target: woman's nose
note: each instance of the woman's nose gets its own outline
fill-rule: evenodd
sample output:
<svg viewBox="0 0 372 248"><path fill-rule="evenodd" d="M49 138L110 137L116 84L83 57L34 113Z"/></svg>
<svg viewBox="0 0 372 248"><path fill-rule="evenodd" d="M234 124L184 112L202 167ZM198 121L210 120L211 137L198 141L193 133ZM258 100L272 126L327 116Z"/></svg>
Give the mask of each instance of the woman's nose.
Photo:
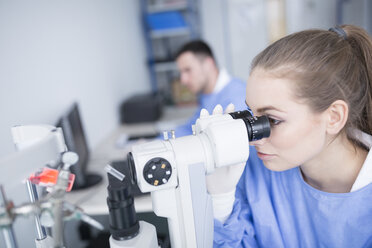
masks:
<svg viewBox="0 0 372 248"><path fill-rule="evenodd" d="M256 146L260 146L264 145L267 141L267 138L263 138L263 139L252 141L248 142L250 143L250 145Z"/></svg>

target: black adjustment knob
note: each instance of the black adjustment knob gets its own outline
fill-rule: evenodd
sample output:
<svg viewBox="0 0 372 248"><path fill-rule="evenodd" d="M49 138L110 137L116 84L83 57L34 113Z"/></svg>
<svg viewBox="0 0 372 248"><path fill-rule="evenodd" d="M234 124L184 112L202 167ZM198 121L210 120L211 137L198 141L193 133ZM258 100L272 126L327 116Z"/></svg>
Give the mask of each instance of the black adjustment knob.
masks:
<svg viewBox="0 0 372 248"><path fill-rule="evenodd" d="M270 123L268 117L264 115L256 117L257 116L252 116L252 114L247 110L243 111L239 111L231 113L230 114L233 118L234 119L241 119L243 120L245 124L247 129L248 139L250 141L260 140L260 139L269 137L270 135Z"/></svg>
<svg viewBox="0 0 372 248"><path fill-rule="evenodd" d="M247 118L247 121L251 124L246 128L251 131L249 132L248 130L249 136L249 140L252 141L259 140L263 138L266 138L270 136L270 124L269 120L267 116L261 116L257 117Z"/></svg>
<svg viewBox="0 0 372 248"><path fill-rule="evenodd" d="M159 186L167 183L172 173L172 168L170 164L167 160L163 158L158 157L152 159L148 161L144 167L143 171L143 175L146 181L150 184L154 186Z"/></svg>

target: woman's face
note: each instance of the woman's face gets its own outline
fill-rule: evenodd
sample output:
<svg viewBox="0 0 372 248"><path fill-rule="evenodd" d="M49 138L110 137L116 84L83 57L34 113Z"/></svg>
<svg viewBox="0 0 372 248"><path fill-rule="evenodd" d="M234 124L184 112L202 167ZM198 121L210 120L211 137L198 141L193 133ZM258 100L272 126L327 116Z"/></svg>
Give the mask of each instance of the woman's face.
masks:
<svg viewBox="0 0 372 248"><path fill-rule="evenodd" d="M325 145L326 135L326 115L313 112L306 104L295 98L292 88L292 84L297 83L285 78L277 78L261 69L257 68L251 74L247 83L246 103L256 116L265 115L269 117L271 125L271 132L270 137L257 141L251 142L256 148L258 155L268 169L276 171L282 171L311 162L316 162L316 157L323 149Z"/></svg>

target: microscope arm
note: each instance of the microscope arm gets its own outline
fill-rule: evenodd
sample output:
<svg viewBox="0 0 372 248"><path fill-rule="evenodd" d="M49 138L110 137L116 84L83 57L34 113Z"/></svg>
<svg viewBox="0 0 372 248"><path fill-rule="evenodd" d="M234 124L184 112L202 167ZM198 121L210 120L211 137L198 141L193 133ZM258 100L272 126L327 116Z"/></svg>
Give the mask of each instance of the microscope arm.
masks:
<svg viewBox="0 0 372 248"><path fill-rule="evenodd" d="M176 139L173 131L171 140L165 132L164 139L133 146L128 158L133 178L142 192L151 192L154 213L159 216L166 217L168 221L171 243L172 248L195 247L201 248L213 246L213 217L212 200L207 191L205 175L211 173L218 168L228 166L244 165L249 155L249 141L261 139L270 136L270 124L267 116L253 117L249 111L239 111L227 114L222 114L222 107L217 105L211 116L206 110L202 110L200 117L193 126L193 134Z"/></svg>
<svg viewBox="0 0 372 248"><path fill-rule="evenodd" d="M220 115L204 116L197 120L193 135L161 141L160 140L132 147L133 162L136 172L138 185L142 192L151 192L154 212L159 216L166 217L168 222L172 247L213 247L213 213L211 197L207 192L205 175L213 172L215 168L243 163L248 159L249 149L247 130L243 121L234 119L229 115Z"/></svg>

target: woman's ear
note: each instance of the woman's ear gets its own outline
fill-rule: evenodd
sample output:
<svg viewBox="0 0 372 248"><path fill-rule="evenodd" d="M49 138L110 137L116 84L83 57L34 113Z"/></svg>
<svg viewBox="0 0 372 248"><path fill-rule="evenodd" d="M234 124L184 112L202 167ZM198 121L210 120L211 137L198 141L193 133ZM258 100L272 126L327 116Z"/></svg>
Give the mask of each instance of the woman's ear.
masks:
<svg viewBox="0 0 372 248"><path fill-rule="evenodd" d="M336 100L336 101L332 103L326 111L327 117L327 132L330 134L338 134L342 129L345 125L348 118L348 106L346 102L342 100Z"/></svg>

